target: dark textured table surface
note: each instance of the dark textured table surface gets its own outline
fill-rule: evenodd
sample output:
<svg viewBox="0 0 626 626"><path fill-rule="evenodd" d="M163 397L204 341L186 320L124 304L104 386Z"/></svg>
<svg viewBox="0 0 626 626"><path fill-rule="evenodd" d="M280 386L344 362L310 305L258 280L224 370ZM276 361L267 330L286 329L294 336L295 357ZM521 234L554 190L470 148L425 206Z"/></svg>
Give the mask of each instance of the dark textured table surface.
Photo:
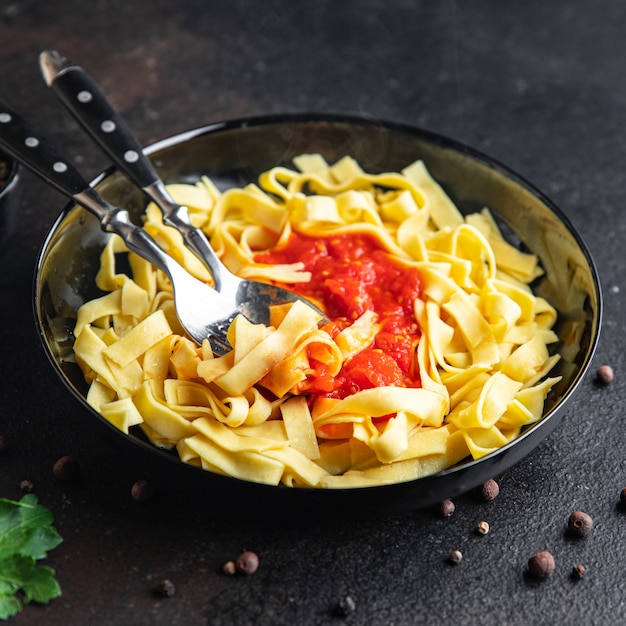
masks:
<svg viewBox="0 0 626 626"><path fill-rule="evenodd" d="M0 96L62 144L89 178L109 164L80 132L39 78L38 53L54 47L87 68L130 122L143 144L205 123L255 114L307 111L357 112L418 125L468 143L510 166L547 193L582 232L602 277L605 305L603 334L592 368L558 429L524 460L499 477L500 496L487 504L468 494L458 499L456 514L447 520L428 510L378 519L305 523L285 514L278 522L259 524L254 509L236 520L222 518L218 501L211 516L184 502L172 506L165 495L140 505L129 493L136 476L74 418L80 410L50 368L37 337L31 310L32 277L38 249L65 200L29 174L22 175L18 231L2 249L0 272L1 386L0 433L6 438L7 451L0 456L0 497L21 498L20 482L30 480L40 501L52 510L64 542L46 558L62 586L63 595L46 606L30 604L12 621L16 624L169 624L472 624L618 624L626 622L625 514L617 505L626 479L624 406L626 341L623 322L626 171L626 5L617 1L427 2L422 0L283 2L188 0L147 2L3 0L0 4ZM252 577L226 577L219 567L244 547L257 551L262 564ZM540 583L526 574L528 556L544 548L555 554L556 571ZM571 541L565 532L568 516L579 508L594 518L594 529L583 541ZM81 464L81 481L68 485L54 480L52 464L68 453ZM609 362L617 374L611 386L596 385L595 368ZM333 606L349 594L356 608L347 618L333 616ZM175 596L156 598L154 588L166 577L175 583ZM463 563L451 567L446 558L454 547L464 552ZM571 578L572 564L580 562L588 568L582 581ZM492 531L482 538L473 531L480 520L489 521Z"/></svg>

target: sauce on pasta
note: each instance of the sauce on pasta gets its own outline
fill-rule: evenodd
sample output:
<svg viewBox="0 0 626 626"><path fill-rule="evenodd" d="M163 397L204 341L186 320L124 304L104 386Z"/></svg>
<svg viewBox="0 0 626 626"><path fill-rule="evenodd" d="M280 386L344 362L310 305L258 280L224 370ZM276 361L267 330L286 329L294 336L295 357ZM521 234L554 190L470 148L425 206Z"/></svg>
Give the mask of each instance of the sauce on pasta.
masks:
<svg viewBox="0 0 626 626"><path fill-rule="evenodd" d="M310 237L294 231L286 243L269 252L257 255L254 261L272 265L302 263L311 276L310 282L287 286L303 295L321 303L332 321L324 328L333 338L367 311L373 311L380 326L371 347L366 348L347 361L336 376L329 376L321 365L311 377L307 392L341 399L364 389L387 386L419 387L419 374L415 361L416 349L420 334L414 311L414 304L421 294L421 279L417 269L403 264L389 254L375 237L361 233L349 233L324 237Z"/></svg>

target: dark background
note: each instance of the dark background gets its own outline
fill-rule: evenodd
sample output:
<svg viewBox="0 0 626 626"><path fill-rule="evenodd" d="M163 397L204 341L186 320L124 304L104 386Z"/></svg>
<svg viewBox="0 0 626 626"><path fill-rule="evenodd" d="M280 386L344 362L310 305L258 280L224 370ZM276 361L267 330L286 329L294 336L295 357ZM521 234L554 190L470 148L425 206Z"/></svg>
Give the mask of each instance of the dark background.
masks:
<svg viewBox="0 0 626 626"><path fill-rule="evenodd" d="M55 570L64 594L46 606L28 605L13 624L315 624L343 622L331 613L338 600L349 593L357 609L343 621L353 624L618 624L626 622L626 554L623 543L626 515L618 506L620 490L626 484L624 406L624 331L623 316L626 161L626 4L613 0L516 2L368 0L269 1L154 0L150 2L3 0L0 4L0 95L64 148L90 179L110 164L80 131L40 80L38 52L53 47L85 67L125 116L143 144L207 123L255 114L307 111L354 112L418 125L471 145L506 163L549 195L582 233L596 261L602 280L605 304L603 335L591 370L558 429L521 463L497 478L502 492L493 503L481 502L471 493L458 499L455 516L445 520L429 509L381 519L304 523L284 511L277 522L260 524L255 509L233 520L213 501L211 516L189 503L172 504L165 494L143 504L133 501L129 488L138 477L73 417L80 411L50 367L38 342L31 310L32 276L39 246L66 201L29 174L22 174L18 232L0 251L1 431L9 448L0 457L0 497L21 498L20 481L31 480L39 500L53 511L64 542L45 560ZM257 551L262 565L252 577L227 577L220 573L221 564L245 547ZM528 557L541 548L553 551L557 570L541 583L526 574ZM82 479L73 485L57 482L51 472L54 461L69 453L81 463ZM588 512L596 522L590 536L575 542L565 533L568 516L577 508ZM617 378L609 387L595 383L595 368L604 363L612 364ZM158 599L152 591L163 577L173 580L177 591L172 598ZM447 563L448 552L458 547L465 557L458 567ZM583 580L572 580L571 569L579 561L588 568ZM481 519L491 523L491 532L482 538L473 530Z"/></svg>

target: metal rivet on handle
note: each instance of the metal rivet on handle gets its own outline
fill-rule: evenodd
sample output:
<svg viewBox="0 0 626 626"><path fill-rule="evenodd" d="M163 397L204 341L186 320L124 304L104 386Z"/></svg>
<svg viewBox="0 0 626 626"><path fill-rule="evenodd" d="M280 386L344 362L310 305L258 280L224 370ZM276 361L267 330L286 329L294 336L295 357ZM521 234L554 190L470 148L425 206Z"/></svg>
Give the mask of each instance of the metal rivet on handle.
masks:
<svg viewBox="0 0 626 626"><path fill-rule="evenodd" d="M0 123L7 123L11 121L12 120L12 116L8 113L5 112L1 113L0 114Z"/></svg>
<svg viewBox="0 0 626 626"><path fill-rule="evenodd" d="M124 159L129 163L134 163L138 161L139 157L138 153L133 150L129 150L124 153Z"/></svg>
<svg viewBox="0 0 626 626"><path fill-rule="evenodd" d="M101 130L106 133L110 133L114 131L116 127L115 123L111 120L106 120L101 123Z"/></svg>
<svg viewBox="0 0 626 626"><path fill-rule="evenodd" d="M90 102L93 98L93 95L88 91L84 90L77 93L77 100L82 103L86 103Z"/></svg>
<svg viewBox="0 0 626 626"><path fill-rule="evenodd" d="M58 173L62 173L66 171L68 169L66 164L62 162L54 162L53 167L54 171Z"/></svg>
<svg viewBox="0 0 626 626"><path fill-rule="evenodd" d="M36 137L34 137L30 136L26 138L24 142L26 146L30 148L34 148L38 146L40 142L39 141Z"/></svg>

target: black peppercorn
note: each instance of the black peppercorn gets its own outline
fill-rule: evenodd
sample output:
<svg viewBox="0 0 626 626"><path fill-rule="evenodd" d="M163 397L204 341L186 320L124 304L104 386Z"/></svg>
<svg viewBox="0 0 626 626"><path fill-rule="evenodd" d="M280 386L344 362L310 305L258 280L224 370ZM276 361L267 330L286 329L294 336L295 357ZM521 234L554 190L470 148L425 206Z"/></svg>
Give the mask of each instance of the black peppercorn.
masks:
<svg viewBox="0 0 626 626"><path fill-rule="evenodd" d="M450 499L445 499L440 503L439 510L441 517L451 517L454 513L456 508L454 502Z"/></svg>
<svg viewBox="0 0 626 626"><path fill-rule="evenodd" d="M259 563L259 559L256 553L248 550L244 550L237 558L235 562L236 568L238 572L245 574L253 574L258 569Z"/></svg>
<svg viewBox="0 0 626 626"><path fill-rule="evenodd" d="M134 500L138 502L144 502L150 499L153 495L154 491L153 487L150 482L144 479L142 479L137 481L132 485L131 490L131 494Z"/></svg>
<svg viewBox="0 0 626 626"><path fill-rule="evenodd" d="M608 384L612 382L614 378L614 373L612 367L608 365L602 365L597 369L596 376L598 381L604 384Z"/></svg>
<svg viewBox="0 0 626 626"><path fill-rule="evenodd" d="M70 482L75 480L79 477L80 470L78 462L72 457L67 455L58 459L53 466L53 474L56 479L63 482Z"/></svg>
<svg viewBox="0 0 626 626"><path fill-rule="evenodd" d="M484 501L491 501L495 499L499 494L499 486L497 482L493 479L488 479L479 489L479 497Z"/></svg>
<svg viewBox="0 0 626 626"><path fill-rule="evenodd" d="M166 598L172 597L175 593L175 587L172 581L168 579L163 579L157 586L155 591L157 595L161 597Z"/></svg>
<svg viewBox="0 0 626 626"><path fill-rule="evenodd" d="M333 612L336 616L341 617L347 617L351 614L356 610L356 606L355 602L351 596L347 595L339 600L335 606Z"/></svg>
<svg viewBox="0 0 626 626"><path fill-rule="evenodd" d="M576 579L582 579L586 572L586 569L584 565L580 563L575 563L572 569L572 577Z"/></svg>
<svg viewBox="0 0 626 626"><path fill-rule="evenodd" d="M528 561L528 569L531 574L536 577L543 578L549 575L554 571L555 565L554 559L551 553L547 551L540 551L533 555Z"/></svg>
<svg viewBox="0 0 626 626"><path fill-rule="evenodd" d="M568 530L571 535L577 537L584 537L591 531L593 524L592 518L588 514L581 511L575 511L570 516L568 522Z"/></svg>

